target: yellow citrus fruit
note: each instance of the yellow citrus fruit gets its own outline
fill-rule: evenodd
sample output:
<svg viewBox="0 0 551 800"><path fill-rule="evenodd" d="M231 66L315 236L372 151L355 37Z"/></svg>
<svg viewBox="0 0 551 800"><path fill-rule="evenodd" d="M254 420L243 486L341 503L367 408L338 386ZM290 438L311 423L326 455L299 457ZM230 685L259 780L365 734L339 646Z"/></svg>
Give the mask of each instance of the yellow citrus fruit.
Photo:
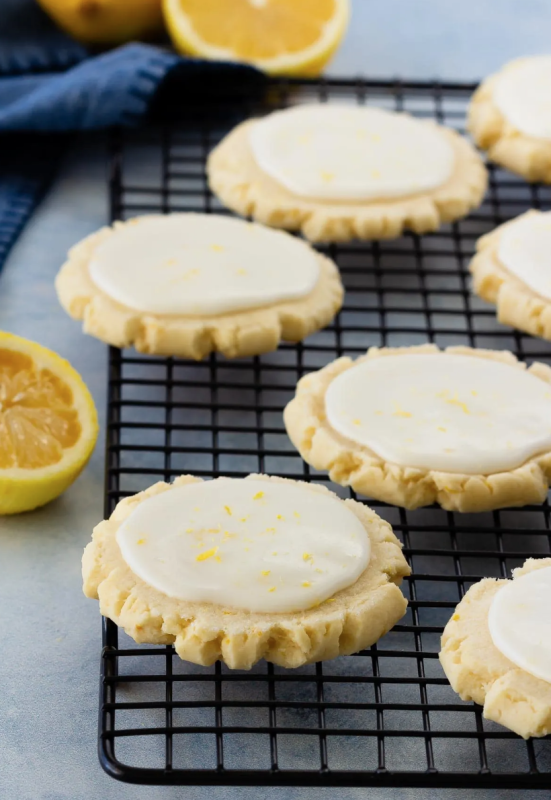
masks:
<svg viewBox="0 0 551 800"><path fill-rule="evenodd" d="M98 434L97 414L92 397L82 379L69 363L53 352L32 341L0 331L0 514L10 514L30 510L46 503L58 496L77 478L91 456Z"/></svg>
<svg viewBox="0 0 551 800"><path fill-rule="evenodd" d="M348 23L350 5L349 0L162 0L167 27L176 48L181 52L216 60L226 60L247 62L272 75L303 76L317 76L333 54L342 39Z"/></svg>
<svg viewBox="0 0 551 800"><path fill-rule="evenodd" d="M161 0L38 0L39 4L60 27L76 39L86 44L104 45L105 46L116 45L138 39L150 39L159 35L164 29L161 5Z"/></svg>

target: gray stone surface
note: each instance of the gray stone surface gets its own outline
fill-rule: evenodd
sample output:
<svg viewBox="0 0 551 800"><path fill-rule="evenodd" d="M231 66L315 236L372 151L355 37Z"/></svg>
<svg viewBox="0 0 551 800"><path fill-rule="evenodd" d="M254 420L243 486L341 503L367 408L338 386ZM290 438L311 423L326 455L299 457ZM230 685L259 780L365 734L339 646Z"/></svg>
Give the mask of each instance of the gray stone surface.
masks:
<svg viewBox="0 0 551 800"><path fill-rule="evenodd" d="M422 790L382 790L240 789L136 787L120 785L102 773L96 758L97 699L100 623L96 605L81 596L80 555L94 524L102 517L103 443L101 437L89 468L63 497L40 511L0 520L0 790L0 798L23 800L153 800L157 798L188 798L195 800L256 800L261 797L307 800L338 797L347 800L357 798L420 800L430 794ZM330 70L330 74L399 75L420 78L476 79L515 55L546 51L551 27L551 4L542 0L501 0L497 2L438 0L355 0L353 26ZM93 393L103 423L106 380L106 347L83 335L59 308L52 284L69 245L107 221L105 155L101 136L83 141L68 159L62 174L22 235L0 277L0 327L37 340L68 358L81 373ZM445 800L467 800L475 793L453 790L437 792ZM476 792L477 798L512 798L520 796L517 791ZM200 740L191 745L191 754L201 761ZM524 792L526 800L544 795Z"/></svg>

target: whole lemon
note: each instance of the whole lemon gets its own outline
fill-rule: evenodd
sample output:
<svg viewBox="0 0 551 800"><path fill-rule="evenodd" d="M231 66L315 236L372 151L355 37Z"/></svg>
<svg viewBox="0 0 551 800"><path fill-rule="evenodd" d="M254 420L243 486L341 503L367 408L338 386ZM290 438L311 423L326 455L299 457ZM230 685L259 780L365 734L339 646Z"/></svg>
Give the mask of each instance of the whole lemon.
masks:
<svg viewBox="0 0 551 800"><path fill-rule="evenodd" d="M138 39L150 39L159 35L164 29L161 0L37 0L54 21L65 31L83 44L110 46Z"/></svg>

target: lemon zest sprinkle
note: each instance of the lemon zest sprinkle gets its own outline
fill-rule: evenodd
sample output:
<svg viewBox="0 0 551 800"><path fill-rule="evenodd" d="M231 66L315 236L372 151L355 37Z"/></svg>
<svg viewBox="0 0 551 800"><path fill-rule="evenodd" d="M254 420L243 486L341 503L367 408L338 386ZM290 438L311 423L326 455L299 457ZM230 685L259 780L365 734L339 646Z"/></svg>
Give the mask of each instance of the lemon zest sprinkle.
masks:
<svg viewBox="0 0 551 800"><path fill-rule="evenodd" d="M463 402L458 400L456 393L453 397L445 400L446 403L457 406L462 409L465 414L470 414L467 405Z"/></svg>
<svg viewBox="0 0 551 800"><path fill-rule="evenodd" d="M232 512L230 507L226 505L225 504L224 509L228 515L232 516Z"/></svg>
<svg viewBox="0 0 551 800"><path fill-rule="evenodd" d="M406 418L410 418L413 416L411 412L404 411L398 403L394 403L395 409L396 409L393 414L395 416Z"/></svg>
<svg viewBox="0 0 551 800"><path fill-rule="evenodd" d="M216 555L219 548L215 547L201 553L196 557L196 561L202 562Z"/></svg>
<svg viewBox="0 0 551 800"><path fill-rule="evenodd" d="M305 588L310 588L311 586L311 582L309 581L303 581L301 585Z"/></svg>
<svg viewBox="0 0 551 800"><path fill-rule="evenodd" d="M313 555L307 552L304 552L302 557L304 561L313 560Z"/></svg>
<svg viewBox="0 0 551 800"><path fill-rule="evenodd" d="M263 498L264 497L264 493L263 491L259 491L253 496L253 500L258 500Z"/></svg>
<svg viewBox="0 0 551 800"><path fill-rule="evenodd" d="M270 588L267 590L271 593L276 591L277 587L274 586Z"/></svg>
<svg viewBox="0 0 551 800"><path fill-rule="evenodd" d="M139 538L136 543L137 545L141 545L145 544L146 540L145 538Z"/></svg>
<svg viewBox="0 0 551 800"><path fill-rule="evenodd" d="M264 576L268 576L271 572L271 570L263 570L262 572L261 570L261 575Z"/></svg>

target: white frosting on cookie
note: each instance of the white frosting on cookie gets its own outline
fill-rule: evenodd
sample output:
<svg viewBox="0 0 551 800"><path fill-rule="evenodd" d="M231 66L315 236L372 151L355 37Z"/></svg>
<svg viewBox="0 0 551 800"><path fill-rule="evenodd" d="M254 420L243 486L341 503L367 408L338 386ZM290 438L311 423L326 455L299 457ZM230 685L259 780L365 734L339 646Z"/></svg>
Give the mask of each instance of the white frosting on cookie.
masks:
<svg viewBox="0 0 551 800"><path fill-rule="evenodd" d="M551 386L528 372L491 359L440 353L436 354L400 354L366 360L342 373L330 383L325 400L327 420L333 429L354 442L367 447L385 461L404 466L471 474L487 474L513 469L537 454L551 449Z"/></svg>
<svg viewBox="0 0 551 800"><path fill-rule="evenodd" d="M311 608L354 583L368 565L371 547L367 531L355 514L339 499L296 484L252 479L218 479L213 481L189 484L166 491L139 504L117 531L117 540L123 557L133 572L148 584L166 595L188 601L203 602L255 612L290 612Z"/></svg>
<svg viewBox="0 0 551 800"><path fill-rule="evenodd" d="M488 621L491 638L497 649L514 664L535 677L551 683L551 567L545 567L530 572L509 582L495 594L490 607Z"/></svg>
<svg viewBox="0 0 551 800"><path fill-rule="evenodd" d="M403 114L398 114L371 107L348 107L340 105L307 105L273 113L254 124L250 130L250 144L254 158L262 170L297 196L323 200L364 200L401 197L430 190L442 185L450 178L454 167L454 151L444 135L433 125Z"/></svg>
<svg viewBox="0 0 551 800"><path fill-rule="evenodd" d="M130 308L152 314L213 315L261 307L283 301L305 297L314 289L320 274L317 254L303 241L286 233L272 230L262 226L222 216L202 214L174 214L138 218L118 229L96 248L89 265L90 277L101 290L114 300Z"/></svg>
<svg viewBox="0 0 551 800"><path fill-rule="evenodd" d="M521 133L538 138L551 139L551 55L542 55L519 60L511 64L497 76L493 93L493 99L496 105L508 122Z"/></svg>
<svg viewBox="0 0 551 800"><path fill-rule="evenodd" d="M546 299L551 299L551 212L541 213L535 212L520 218L504 228L499 240L497 254L499 260L508 271L517 277L532 290Z"/></svg>

